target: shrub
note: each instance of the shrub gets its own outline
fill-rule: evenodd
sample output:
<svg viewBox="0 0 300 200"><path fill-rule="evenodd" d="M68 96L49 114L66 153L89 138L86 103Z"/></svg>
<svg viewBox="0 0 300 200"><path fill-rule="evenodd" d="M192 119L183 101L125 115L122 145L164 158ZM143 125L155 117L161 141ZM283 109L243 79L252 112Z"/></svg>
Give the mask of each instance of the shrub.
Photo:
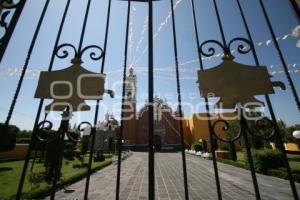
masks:
<svg viewBox="0 0 300 200"><path fill-rule="evenodd" d="M264 144L264 148L268 149L272 149L272 147L269 141L265 141Z"/></svg>
<svg viewBox="0 0 300 200"><path fill-rule="evenodd" d="M31 140L31 138L17 138L16 142L19 144L30 144Z"/></svg>
<svg viewBox="0 0 300 200"><path fill-rule="evenodd" d="M78 169L83 168L87 168L88 167L88 163L75 163L71 166L75 169L78 168Z"/></svg>
<svg viewBox="0 0 300 200"><path fill-rule="evenodd" d="M192 150L195 150L196 152L203 151L203 146L201 144L197 143L193 144L192 145Z"/></svg>
<svg viewBox="0 0 300 200"><path fill-rule="evenodd" d="M230 144L226 143L222 143L221 145L221 149L224 150L230 151Z"/></svg>
<svg viewBox="0 0 300 200"><path fill-rule="evenodd" d="M74 152L71 150L67 150L65 151L64 152L64 158L68 160L74 160Z"/></svg>
<svg viewBox="0 0 300 200"><path fill-rule="evenodd" d="M112 158L112 154L104 154L104 157L107 159Z"/></svg>
<svg viewBox="0 0 300 200"><path fill-rule="evenodd" d="M105 160L105 156L103 155L103 151L99 150L95 153L97 154L94 156L94 162L100 162Z"/></svg>
<svg viewBox="0 0 300 200"><path fill-rule="evenodd" d="M29 180L31 184L36 184L44 181L45 177L45 173L42 172L42 173L31 172L29 175Z"/></svg>
<svg viewBox="0 0 300 200"><path fill-rule="evenodd" d="M267 173L268 175L273 176L284 179L288 179L288 175L286 171L285 170L277 169L269 169Z"/></svg>
<svg viewBox="0 0 300 200"><path fill-rule="evenodd" d="M64 154L64 158L66 158L68 160L74 160L75 152L74 154L75 148L75 144L73 142L69 142L69 141L65 143L65 147L64 147L65 149Z"/></svg>
<svg viewBox="0 0 300 200"><path fill-rule="evenodd" d="M49 137L51 140L51 142L47 143L46 150L45 164L46 170L46 177L47 181L51 181L55 175L56 174L60 171L62 159L61 157L61 153L63 150L63 141L58 137L54 135L49 135ZM59 177L61 175L60 173Z"/></svg>
<svg viewBox="0 0 300 200"><path fill-rule="evenodd" d="M235 166L241 168L245 168L245 167L244 163L240 162L238 162L226 159L218 158L217 159L218 161L223 163Z"/></svg>
<svg viewBox="0 0 300 200"><path fill-rule="evenodd" d="M281 155L281 152L277 150L273 150L268 149L264 150L252 150L252 156L255 170L260 173L267 174L268 170L271 169L277 169L284 166ZM246 154L245 159L246 165L249 168L247 156Z"/></svg>
<svg viewBox="0 0 300 200"><path fill-rule="evenodd" d="M14 126L9 126L5 129L5 125L1 123L0 124L0 152L4 152L12 150L15 146L16 142L17 133L20 131L18 127ZM4 132L5 131L5 134L1 134Z"/></svg>

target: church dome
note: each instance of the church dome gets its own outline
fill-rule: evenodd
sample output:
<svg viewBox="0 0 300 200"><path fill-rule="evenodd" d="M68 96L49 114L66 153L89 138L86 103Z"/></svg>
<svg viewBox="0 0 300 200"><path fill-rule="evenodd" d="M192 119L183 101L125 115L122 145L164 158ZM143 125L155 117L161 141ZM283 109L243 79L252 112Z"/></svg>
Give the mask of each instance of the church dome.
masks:
<svg viewBox="0 0 300 200"><path fill-rule="evenodd" d="M165 101L158 97L156 97L152 100L154 101L153 107L154 105L154 112L158 112L156 111L162 112L160 111L172 113L172 111L171 107L169 107L166 101L165 99ZM139 110L139 116L142 116L144 112L148 110L148 103L144 103L146 104Z"/></svg>
<svg viewBox="0 0 300 200"><path fill-rule="evenodd" d="M104 129L109 127L110 126L114 127L114 128L118 126L119 126L119 122L115 119L114 115L110 114L106 114L105 119L105 121L104 119L101 123L100 121L99 127L100 129Z"/></svg>

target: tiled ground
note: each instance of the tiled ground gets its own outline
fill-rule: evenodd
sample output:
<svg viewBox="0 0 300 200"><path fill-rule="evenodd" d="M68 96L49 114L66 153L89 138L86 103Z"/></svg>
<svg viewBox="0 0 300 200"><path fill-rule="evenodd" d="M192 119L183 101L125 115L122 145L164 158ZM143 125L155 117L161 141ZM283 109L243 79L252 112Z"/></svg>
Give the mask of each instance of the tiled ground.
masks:
<svg viewBox="0 0 300 200"><path fill-rule="evenodd" d="M156 199L166 200L169 199L184 199L184 194L181 153L157 153L155 156ZM147 153L135 153L122 162L121 183L121 188L120 199L125 200L130 199L147 199L148 181L148 174ZM202 159L191 155L187 155L188 182L190 199L217 199L216 186L215 186L213 166L211 161ZM222 194L223 199L255 199L251 177L249 171L218 163ZM91 177L89 199L110 200L115 199L116 173L116 163L98 172ZM282 200L293 199L288 181L282 180L277 178L260 175L258 175L258 180L262 197L262 199L278 199ZM62 190L57 193L56 199L83 199L84 191L85 179L68 187L68 191ZM297 185L300 193L300 185Z"/></svg>

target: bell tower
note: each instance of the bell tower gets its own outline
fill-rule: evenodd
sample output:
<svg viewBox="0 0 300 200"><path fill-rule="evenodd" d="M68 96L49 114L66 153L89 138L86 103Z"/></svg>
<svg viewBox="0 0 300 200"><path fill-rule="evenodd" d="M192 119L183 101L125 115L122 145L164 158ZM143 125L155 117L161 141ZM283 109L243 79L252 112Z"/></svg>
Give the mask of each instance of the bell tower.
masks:
<svg viewBox="0 0 300 200"><path fill-rule="evenodd" d="M137 124L136 115L137 117L136 110L136 93L137 89L136 82L137 84L137 79L136 75L134 71L134 67L131 66L129 70L129 74L126 78L125 85L125 105L123 133L124 143L124 147L131 148L129 149L134 148L134 147L136 143L136 130Z"/></svg>
<svg viewBox="0 0 300 200"><path fill-rule="evenodd" d="M126 77L125 95L126 102L128 102L133 103L135 106L136 102L136 83L137 79L134 70L135 69L131 66L129 70L129 76Z"/></svg>

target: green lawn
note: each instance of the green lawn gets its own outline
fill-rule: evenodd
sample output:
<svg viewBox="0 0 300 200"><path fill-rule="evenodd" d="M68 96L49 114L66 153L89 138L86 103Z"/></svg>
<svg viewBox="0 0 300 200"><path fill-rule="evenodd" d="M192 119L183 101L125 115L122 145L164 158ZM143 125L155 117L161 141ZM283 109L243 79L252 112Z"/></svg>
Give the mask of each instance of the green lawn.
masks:
<svg viewBox="0 0 300 200"><path fill-rule="evenodd" d="M23 167L24 161L13 161L9 162L0 162L0 199L12 199L16 193L21 173ZM73 168L73 164L78 164L81 162L78 160L70 161L64 160L62 170L62 177L59 183L59 187L60 186L72 183L84 178L87 173L87 168ZM39 198L49 194L49 190L51 189L51 184L45 183L47 182L43 182L36 184L31 184L29 179L30 169L28 169L27 177L24 184L23 193L24 193L23 198ZM96 171L112 163L112 158L106 158L105 161L99 162L93 162L92 169ZM44 167L43 163L36 163L34 167L34 172L44 172ZM85 158L85 162L87 163L87 158ZM31 161L29 167L31 167Z"/></svg>
<svg viewBox="0 0 300 200"><path fill-rule="evenodd" d="M289 164L290 164L292 170L296 171L300 171L300 155L293 155L289 154L288 156L289 160Z"/></svg>
<svg viewBox="0 0 300 200"><path fill-rule="evenodd" d="M288 154L289 163L294 177L295 179L295 181L300 182L300 155L296 155ZM223 163L232 165L237 167L244 168L246 169L245 160L245 153L243 152L237 152L237 161L235 161L224 159L218 159L218 161ZM277 169L271 169L268 171L268 175L277 177L285 179L289 179L288 178L286 171L286 168L281 168Z"/></svg>

